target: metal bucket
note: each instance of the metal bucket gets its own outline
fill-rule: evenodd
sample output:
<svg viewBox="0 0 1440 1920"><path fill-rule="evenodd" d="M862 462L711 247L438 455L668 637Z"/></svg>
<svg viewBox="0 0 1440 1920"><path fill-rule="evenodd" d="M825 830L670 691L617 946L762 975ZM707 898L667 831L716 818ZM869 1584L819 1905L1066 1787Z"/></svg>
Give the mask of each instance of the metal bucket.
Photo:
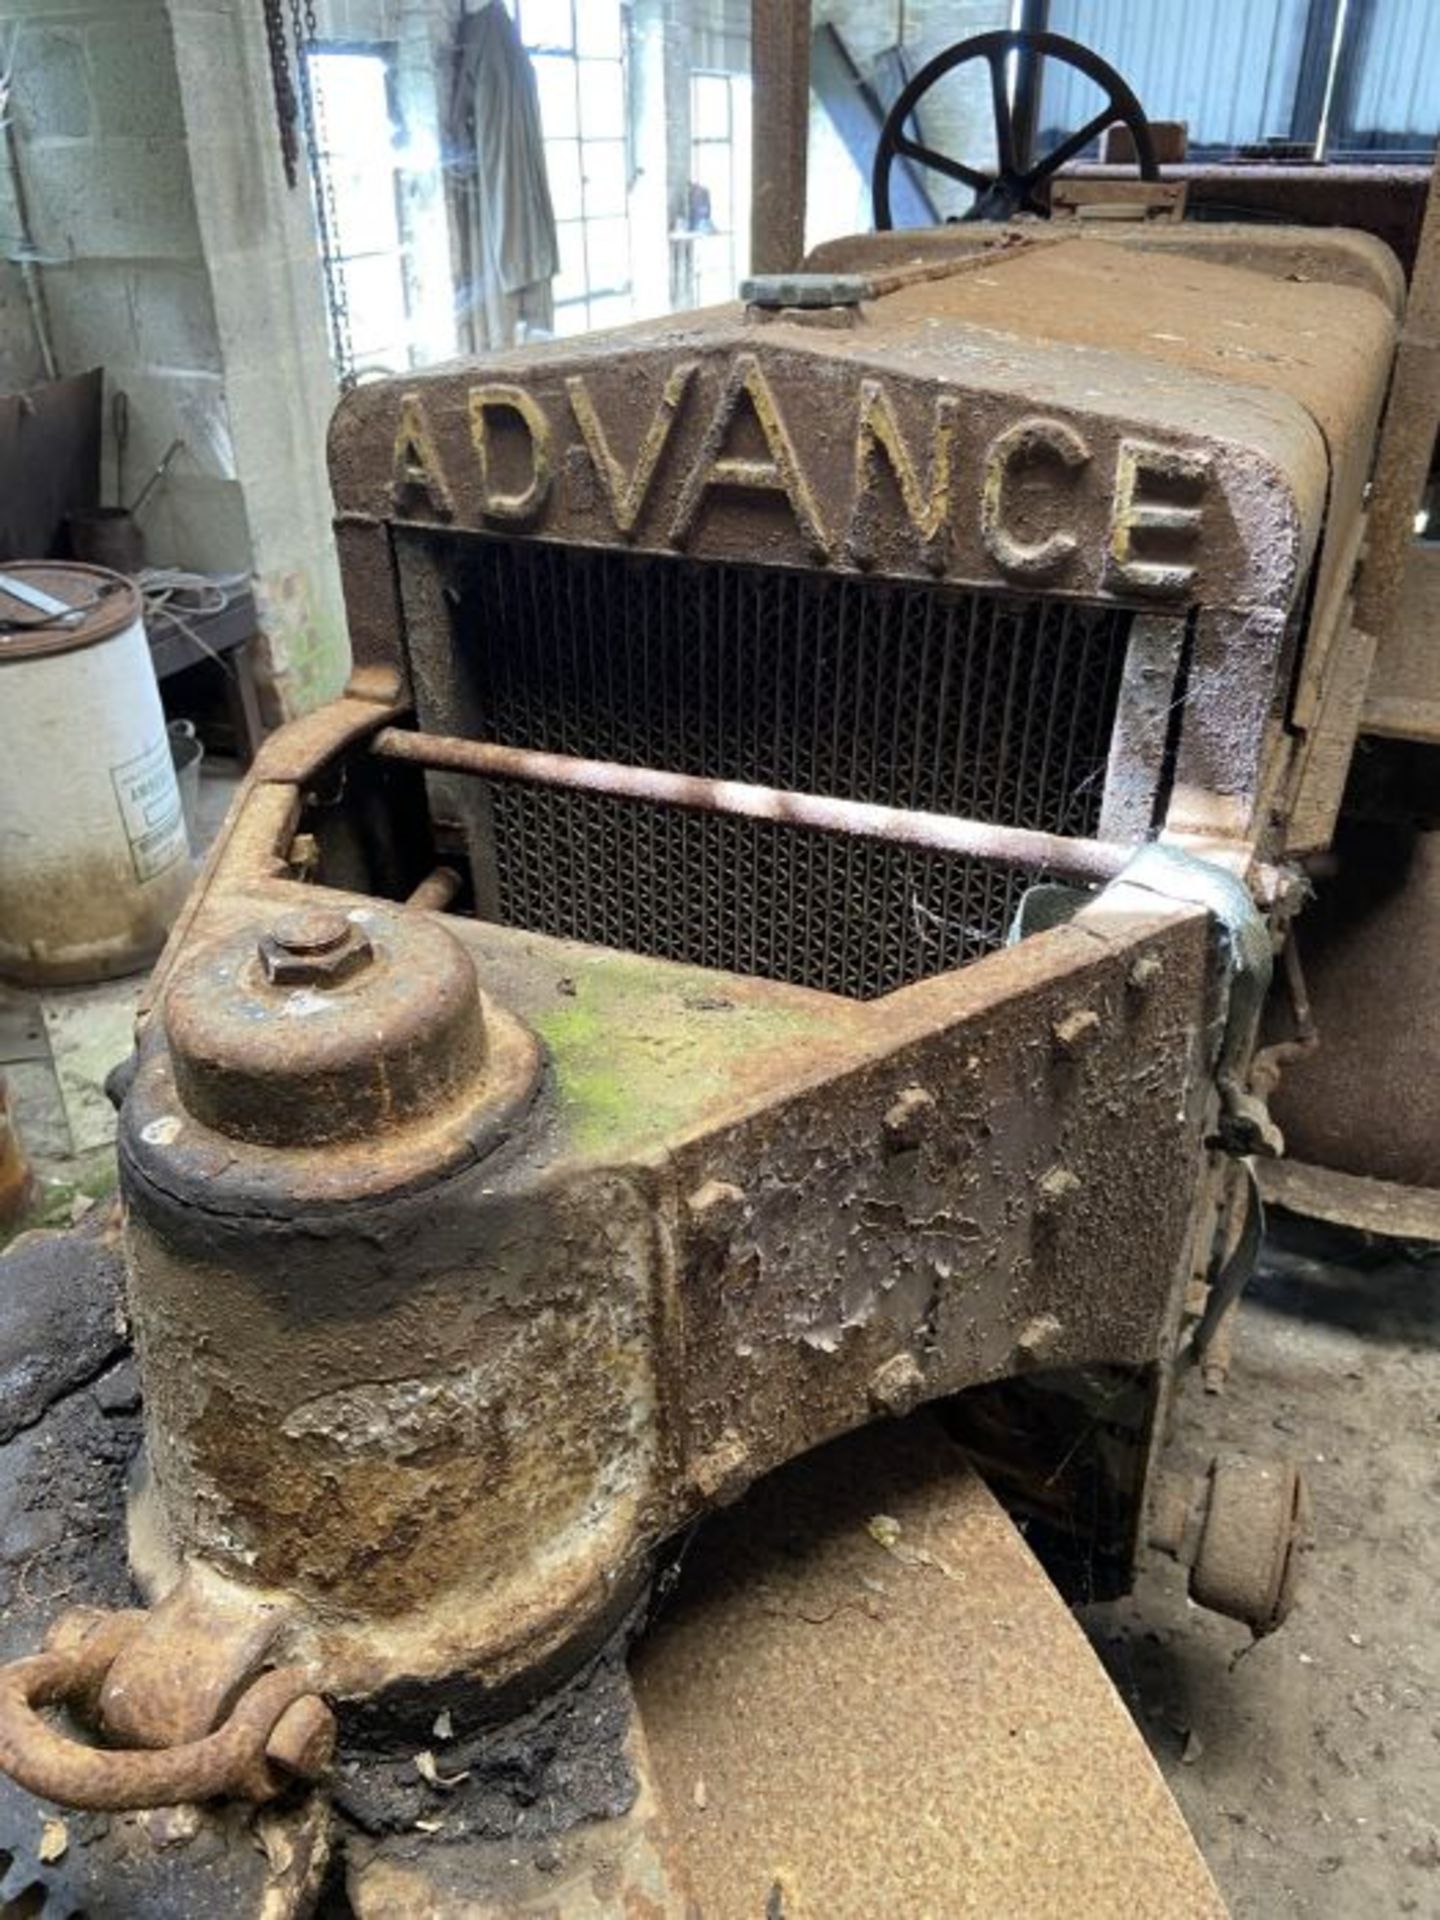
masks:
<svg viewBox="0 0 1440 1920"><path fill-rule="evenodd" d="M186 718L170 722L167 730L174 769L181 802L189 849L192 856L199 853L199 782L205 751L203 743L197 738L194 724Z"/></svg>
<svg viewBox="0 0 1440 1920"><path fill-rule="evenodd" d="M0 974L30 984L81 982L137 971L153 960L188 891L191 875L184 817L137 591L131 582L99 568L60 562L22 562L0 572Z"/></svg>

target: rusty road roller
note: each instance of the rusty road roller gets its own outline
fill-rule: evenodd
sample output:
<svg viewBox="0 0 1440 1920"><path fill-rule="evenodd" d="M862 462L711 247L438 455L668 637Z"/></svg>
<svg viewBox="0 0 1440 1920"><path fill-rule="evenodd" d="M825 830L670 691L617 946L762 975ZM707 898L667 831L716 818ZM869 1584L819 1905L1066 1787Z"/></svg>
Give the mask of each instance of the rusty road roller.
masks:
<svg viewBox="0 0 1440 1920"><path fill-rule="evenodd" d="M1192 1594L1267 1633L1285 1618L1304 1532L1304 1488L1286 1462L1222 1459L1198 1482L1165 1467L1176 1391L1206 1360L1254 1260L1257 1164L1283 1148L1268 1106L1286 1044L1256 1052L1263 1003L1303 984L1276 960L1333 828L1376 639L1353 619L1372 465L1406 298L1395 255L1366 232L1192 221L1141 147L1140 175L1040 216L1035 182L990 182L981 221L856 237L718 308L360 387L334 419L331 476L356 666L345 694L265 745L152 979L118 1095L123 1209L6 1260L5 1657L0 1676L0 1891L24 1914L869 1920L870 1915L1218 1915L1225 1909L1175 1807L1056 1587L1114 1596L1155 1543L1189 1563Z"/></svg>

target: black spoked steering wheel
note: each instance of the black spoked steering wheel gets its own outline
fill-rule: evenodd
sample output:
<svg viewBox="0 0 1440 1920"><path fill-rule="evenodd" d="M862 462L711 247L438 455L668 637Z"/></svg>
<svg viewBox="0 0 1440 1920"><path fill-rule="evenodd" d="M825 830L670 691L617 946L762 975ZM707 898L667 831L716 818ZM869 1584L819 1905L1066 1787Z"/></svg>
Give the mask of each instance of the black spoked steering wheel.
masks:
<svg viewBox="0 0 1440 1920"><path fill-rule="evenodd" d="M940 173L973 189L976 197L964 221L1006 221L1023 212L1049 217L1049 207L1037 195L1037 188L1108 127L1120 121L1132 132L1141 179L1158 180L1159 174L1149 123L1139 102L1122 77L1109 64L1078 42L1047 32L999 31L968 38L935 57L908 83L888 113L880 132L872 179L874 223L877 230L891 229L890 179L898 157ZM1036 163L1021 165L1004 69L1009 55L1023 50L1073 66L1104 90L1107 100L1103 109ZM997 175L960 162L923 144L905 131L920 100L939 80L964 63L979 59L989 63L999 169Z"/></svg>

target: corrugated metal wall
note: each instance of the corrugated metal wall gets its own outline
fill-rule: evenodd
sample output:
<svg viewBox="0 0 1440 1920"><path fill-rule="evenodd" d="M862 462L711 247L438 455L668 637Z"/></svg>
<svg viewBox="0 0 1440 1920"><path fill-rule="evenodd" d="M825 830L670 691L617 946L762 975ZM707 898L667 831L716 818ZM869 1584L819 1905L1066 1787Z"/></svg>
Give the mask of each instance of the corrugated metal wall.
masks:
<svg viewBox="0 0 1440 1920"><path fill-rule="evenodd" d="M1382 152L1391 159L1402 153L1427 158L1434 150L1440 122L1440 11L1433 0L1352 0L1344 62L1329 150L1333 158L1351 153Z"/></svg>
<svg viewBox="0 0 1440 1920"><path fill-rule="evenodd" d="M1322 82L1335 10L1333 0L1131 0L1051 0L1049 27L1096 50L1122 73L1151 118L1187 121L1192 150L1220 152L1298 133L1296 102L1307 29L1313 25ZM1348 0L1328 146L1332 159L1369 152L1429 158L1440 129L1440 4L1435 0ZM1101 104L1093 84L1049 62L1040 112L1041 151L1061 133L1082 126ZM1313 134L1320 114L1318 92L1298 120Z"/></svg>
<svg viewBox="0 0 1440 1920"><path fill-rule="evenodd" d="M1212 0L1184 5L1175 0L1052 0L1049 30L1082 42L1117 67L1151 118L1188 122L1191 148L1230 148L1288 134L1309 9L1308 0ZM1075 71L1047 61L1039 119L1042 152L1058 133L1078 128L1100 108L1101 98L1093 84Z"/></svg>

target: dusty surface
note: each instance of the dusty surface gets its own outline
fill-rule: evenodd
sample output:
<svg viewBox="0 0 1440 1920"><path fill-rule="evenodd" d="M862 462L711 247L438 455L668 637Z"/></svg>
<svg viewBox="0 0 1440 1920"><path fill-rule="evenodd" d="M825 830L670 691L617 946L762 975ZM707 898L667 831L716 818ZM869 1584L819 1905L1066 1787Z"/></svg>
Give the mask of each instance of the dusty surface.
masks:
<svg viewBox="0 0 1440 1920"><path fill-rule="evenodd" d="M1304 1466L1315 1501L1316 1537L1296 1611L1282 1631L1247 1652L1248 1631L1189 1606L1178 1570L1156 1564L1129 1601L1087 1610L1086 1624L1151 1744L1237 1920L1347 1920L1405 1914L1440 1916L1440 1321L1440 1256L1375 1258L1369 1265L1358 1243L1294 1228L1269 1250L1264 1271L1241 1315L1230 1387L1224 1397L1208 1398L1192 1383L1181 1412L1180 1441L1197 1464L1218 1446L1288 1452Z"/></svg>
<svg viewBox="0 0 1440 1920"><path fill-rule="evenodd" d="M1229 1392L1209 1399L1192 1383L1181 1411L1180 1444L1197 1466L1217 1447L1289 1452L1305 1465L1315 1499L1317 1535L1296 1614L1279 1634L1251 1649L1247 1631L1190 1607L1179 1572L1157 1562L1130 1601L1087 1610L1084 1620L1153 1749L1237 1920L1376 1920L1392 1915L1440 1916L1440 1512L1440 1256L1368 1258L1360 1245L1309 1229L1272 1244L1262 1277L1242 1313ZM103 1539L119 1543L119 1477L137 1432L136 1390L101 1288L94 1300L45 1279L39 1247L32 1284L12 1261L0 1358L0 1390L16 1433L0 1474L0 1654L34 1642L39 1620L95 1581L123 1590L123 1567L93 1552ZM0 1849L16 1851L16 1886L28 1874L40 1816L20 1795L0 1790ZM57 1486L49 1469L57 1448L87 1463ZM64 1872L88 1864L93 1849L73 1843ZM91 1838L91 1822L72 1820L72 1843ZM55 1401L48 1422L35 1419L38 1400Z"/></svg>
<svg viewBox="0 0 1440 1920"><path fill-rule="evenodd" d="M1129 1717L1102 1675L1074 1621L994 1498L928 1415L850 1435L783 1469L697 1533L674 1600L635 1662L636 1688L658 1794L700 1913L712 1920L1123 1920L1220 1920L1220 1899Z"/></svg>

